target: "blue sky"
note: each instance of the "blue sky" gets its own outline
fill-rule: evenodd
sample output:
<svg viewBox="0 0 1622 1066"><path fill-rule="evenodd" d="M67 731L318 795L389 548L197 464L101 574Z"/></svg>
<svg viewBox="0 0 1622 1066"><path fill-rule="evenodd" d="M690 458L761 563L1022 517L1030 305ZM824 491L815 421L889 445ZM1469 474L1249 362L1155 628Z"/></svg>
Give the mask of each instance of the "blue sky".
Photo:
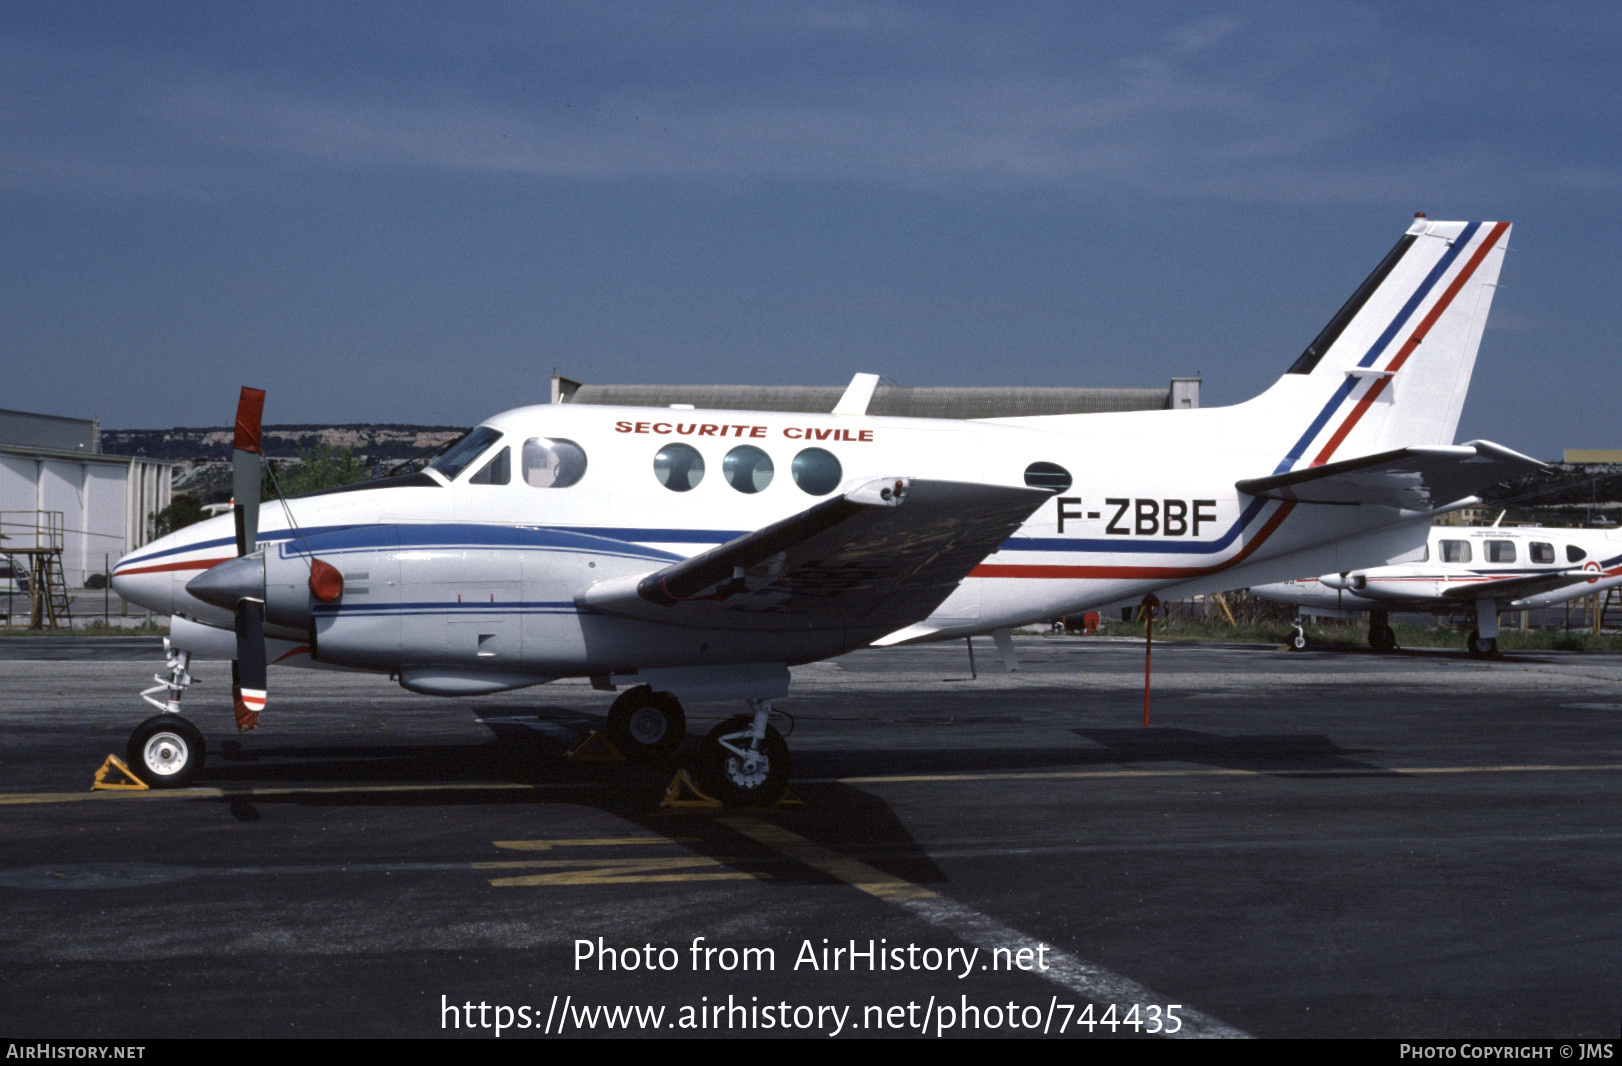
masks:
<svg viewBox="0 0 1622 1066"><path fill-rule="evenodd" d="M1160 385L1173 376L1203 376L1207 405L1244 400L1283 371L1420 209L1432 217L1510 219L1517 225L1460 432L1552 458L1564 447L1622 446L1613 385L1622 273L1622 10L1606 4L1188 3L321 3L8 3L0 11L0 358L8 368L0 407L102 419L110 429L227 423L239 383L268 388L267 422L471 422L545 395L552 368L583 381L839 384L866 370L912 385Z"/></svg>

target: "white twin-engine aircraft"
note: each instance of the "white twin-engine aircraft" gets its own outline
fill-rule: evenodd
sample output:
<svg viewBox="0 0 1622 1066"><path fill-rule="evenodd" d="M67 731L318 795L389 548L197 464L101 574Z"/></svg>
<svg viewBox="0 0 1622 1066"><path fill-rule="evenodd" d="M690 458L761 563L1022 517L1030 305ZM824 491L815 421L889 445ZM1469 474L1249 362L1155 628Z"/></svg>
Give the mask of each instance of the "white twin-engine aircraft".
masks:
<svg viewBox="0 0 1622 1066"><path fill-rule="evenodd" d="M1379 651L1395 649L1395 636L1389 624L1389 611L1455 612L1473 610L1476 625L1466 639L1466 647L1475 658L1496 655L1499 612L1545 607L1622 585L1622 531L1574 530L1538 527L1479 527L1435 526L1423 546L1387 565L1251 587L1251 591L1263 599L1298 606L1301 614L1340 617L1370 613L1369 643ZM1309 645L1304 629L1298 621L1292 644L1299 650Z"/></svg>
<svg viewBox="0 0 1622 1066"><path fill-rule="evenodd" d="M418 473L267 505L238 505L236 535L225 516L181 530L121 559L111 581L124 598L172 616L168 677L144 696L163 712L140 725L130 741L130 764L152 785L188 784L203 763L202 735L177 714L193 657L234 659L238 728L253 728L264 700L266 661L375 670L420 693L471 696L582 676L606 690L629 685L608 712L609 738L631 757L669 756L686 733L682 699L742 698L752 711L715 727L696 756L702 781L728 804L771 804L788 781L788 749L769 716L789 686L789 667L864 647L992 633L1154 593L1178 596L1377 564L1422 546L1433 515L1475 501L1477 491L1539 464L1491 442L1451 444L1508 239L1509 223L1432 222L1420 216L1275 386L1234 408L947 421L866 416L875 378L860 374L829 415L550 405L519 408L488 419ZM238 420L238 502L258 499L258 395L249 391Z"/></svg>

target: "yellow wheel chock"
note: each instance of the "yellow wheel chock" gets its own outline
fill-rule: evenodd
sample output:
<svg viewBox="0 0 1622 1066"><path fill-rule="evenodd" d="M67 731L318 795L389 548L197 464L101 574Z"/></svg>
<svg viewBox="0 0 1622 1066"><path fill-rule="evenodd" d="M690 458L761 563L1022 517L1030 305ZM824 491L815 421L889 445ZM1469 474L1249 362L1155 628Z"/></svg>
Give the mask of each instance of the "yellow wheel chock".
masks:
<svg viewBox="0 0 1622 1066"><path fill-rule="evenodd" d="M627 757L617 749L604 733L594 730L566 752L565 758L571 761L586 762L607 762L624 761Z"/></svg>
<svg viewBox="0 0 1622 1066"><path fill-rule="evenodd" d="M125 790L132 791L149 790L149 786L129 769L126 763L114 754L109 754L104 762L96 772L90 790ZM115 771L122 775L126 780L107 781L108 774Z"/></svg>
<svg viewBox="0 0 1622 1066"><path fill-rule="evenodd" d="M678 771L667 788L660 804L660 808L705 809L724 809L722 802L703 791L685 770ZM773 809L804 807L804 803L788 790L773 805Z"/></svg>

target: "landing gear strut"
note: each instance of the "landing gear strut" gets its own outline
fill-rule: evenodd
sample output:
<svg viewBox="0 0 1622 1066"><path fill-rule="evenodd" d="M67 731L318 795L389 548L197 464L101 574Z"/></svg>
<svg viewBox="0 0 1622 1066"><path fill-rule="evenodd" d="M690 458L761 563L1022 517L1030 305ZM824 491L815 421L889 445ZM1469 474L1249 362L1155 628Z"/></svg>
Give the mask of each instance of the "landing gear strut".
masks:
<svg viewBox="0 0 1622 1066"><path fill-rule="evenodd" d="M1290 649L1296 651L1305 651L1309 645L1309 641L1305 633L1303 621L1298 617L1292 621L1293 633L1289 641Z"/></svg>
<svg viewBox="0 0 1622 1066"><path fill-rule="evenodd" d="M1475 612L1476 627L1472 630L1467 638L1467 647L1472 657L1479 658L1497 657L1497 639L1499 631L1497 603L1493 599L1484 598L1477 601Z"/></svg>
<svg viewBox="0 0 1622 1066"><path fill-rule="evenodd" d="M1388 652L1396 650L1397 646L1394 631L1390 625L1388 613L1384 611L1373 611L1370 616L1369 643L1374 650L1381 652Z"/></svg>
<svg viewBox="0 0 1622 1066"><path fill-rule="evenodd" d="M615 748L632 760L649 761L667 758L681 743L685 736L685 714L679 701L670 693L653 691L649 685L639 685L628 690L616 698L609 711L606 726L606 735Z"/></svg>
<svg viewBox="0 0 1622 1066"><path fill-rule="evenodd" d="M203 738L199 730L179 713L184 692L193 682L189 669L190 652L174 650L166 637L164 644L169 675L154 675L157 685L142 691L142 698L161 712L140 724L132 734L126 748L127 764L152 788L178 788L188 786L202 769L206 754ZM166 699L155 698L157 693L166 693Z"/></svg>
<svg viewBox="0 0 1622 1066"><path fill-rule="evenodd" d="M787 786L790 773L789 751L786 742L778 730L766 722L772 710L770 700L750 700L752 715L739 715L721 722L705 737L700 751L698 768L703 783L713 796L728 806L770 806L781 798Z"/></svg>

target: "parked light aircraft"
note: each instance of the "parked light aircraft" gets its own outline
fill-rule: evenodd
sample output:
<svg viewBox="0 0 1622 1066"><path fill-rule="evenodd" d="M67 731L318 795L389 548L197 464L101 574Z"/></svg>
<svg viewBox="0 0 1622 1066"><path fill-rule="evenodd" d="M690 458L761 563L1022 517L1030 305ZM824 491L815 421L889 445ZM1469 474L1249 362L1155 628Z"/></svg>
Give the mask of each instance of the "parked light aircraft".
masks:
<svg viewBox="0 0 1622 1066"><path fill-rule="evenodd" d="M1300 614L1340 617L1370 613L1369 643L1378 650L1393 650L1397 644L1387 615L1394 610L1448 613L1466 609L1473 612L1475 623L1465 642L1473 657L1496 655L1500 612L1546 607L1622 584L1622 531L1575 530L1537 527L1476 527L1434 526L1425 545L1387 565L1251 587L1259 598L1300 607ZM1292 643L1298 650L1308 646L1304 630L1298 622Z"/></svg>
<svg viewBox="0 0 1622 1066"><path fill-rule="evenodd" d="M696 754L701 777L729 804L772 803L788 779L788 748L769 717L789 685L789 667L863 647L992 633L1147 595L1186 595L1369 565L1420 547L1433 515L1475 501L1477 491L1539 464L1492 442L1451 444L1509 235L1509 223L1433 222L1420 216L1276 384L1252 400L1229 408L951 421L865 415L877 377L859 374L831 414L537 405L490 417L418 473L256 508L188 527L121 559L111 581L124 598L172 616L168 676L143 695L163 712L137 728L129 745L132 766L154 785L185 785L203 763L202 735L178 714L193 658L232 658L239 729L257 725L268 661L377 670L415 692L472 696L580 676L607 690L627 685L607 713L613 743L637 758L669 755L685 734L684 699L744 698L752 711L716 726ZM250 396L238 416L238 503L258 498L258 409Z"/></svg>

